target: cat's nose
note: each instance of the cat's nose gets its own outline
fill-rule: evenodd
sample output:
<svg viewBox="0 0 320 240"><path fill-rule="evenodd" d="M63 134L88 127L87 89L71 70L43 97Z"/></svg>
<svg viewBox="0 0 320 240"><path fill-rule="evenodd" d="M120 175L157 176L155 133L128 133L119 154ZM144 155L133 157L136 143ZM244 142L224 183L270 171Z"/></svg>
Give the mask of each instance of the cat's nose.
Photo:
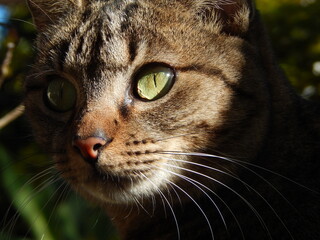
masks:
<svg viewBox="0 0 320 240"><path fill-rule="evenodd" d="M77 138L73 140L73 145L81 154L84 159L90 163L95 163L97 160L101 149L107 145L110 141L107 141L107 139L100 137L89 137L85 139L83 139Z"/></svg>

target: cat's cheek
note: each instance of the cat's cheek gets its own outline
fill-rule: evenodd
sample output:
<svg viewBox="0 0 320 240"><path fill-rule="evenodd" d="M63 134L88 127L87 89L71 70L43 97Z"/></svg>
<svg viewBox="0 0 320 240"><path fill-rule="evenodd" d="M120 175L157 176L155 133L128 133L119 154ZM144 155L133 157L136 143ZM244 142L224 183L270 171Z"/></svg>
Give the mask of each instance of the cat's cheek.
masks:
<svg viewBox="0 0 320 240"><path fill-rule="evenodd" d="M56 168L59 172L61 177L71 184L72 186L76 186L84 182L88 181L90 175L91 175L90 170L87 165L80 157L75 157L74 155L68 156L69 155L61 157L60 156L54 157L55 164Z"/></svg>

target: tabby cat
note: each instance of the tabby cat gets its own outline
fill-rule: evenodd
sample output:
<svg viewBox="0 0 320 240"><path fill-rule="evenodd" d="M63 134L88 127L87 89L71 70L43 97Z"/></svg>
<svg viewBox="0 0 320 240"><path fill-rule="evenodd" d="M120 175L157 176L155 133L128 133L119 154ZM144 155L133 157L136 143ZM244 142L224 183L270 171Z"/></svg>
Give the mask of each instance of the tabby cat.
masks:
<svg viewBox="0 0 320 240"><path fill-rule="evenodd" d="M117 228L122 239L223 239L320 239L320 177L320 106L297 97L276 63L261 20L251 1L247 0L27 0L38 31L36 46L38 50L36 61L30 76L26 81L26 110L38 142L51 154L62 177L81 195L105 209Z"/></svg>

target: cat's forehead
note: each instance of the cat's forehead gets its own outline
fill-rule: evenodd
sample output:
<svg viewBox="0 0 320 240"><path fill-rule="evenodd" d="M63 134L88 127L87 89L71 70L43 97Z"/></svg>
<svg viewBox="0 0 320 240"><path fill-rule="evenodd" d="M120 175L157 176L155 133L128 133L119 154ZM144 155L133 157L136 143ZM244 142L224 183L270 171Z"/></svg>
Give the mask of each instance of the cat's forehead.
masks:
<svg viewBox="0 0 320 240"><path fill-rule="evenodd" d="M73 8L64 16L59 18L39 35L38 45L41 45L42 50L39 55L38 65L45 70L52 68L73 77L83 90L84 94L95 97L108 96L115 99L124 93L125 86L129 87L135 74L142 67L150 63L163 63L174 67L181 67L207 64L208 59L203 57L210 52L218 56L213 58L216 62L220 51L218 45L222 43L213 43L215 37L213 31L209 31L202 22L195 18L194 9L190 9L186 1L177 1L126 0L122 1L92 1L84 8Z"/></svg>
<svg viewBox="0 0 320 240"><path fill-rule="evenodd" d="M77 69L95 55L104 55L104 60L108 59L108 63L116 62L116 66L112 66L112 69L117 69L125 66L128 53L127 48L130 47L129 53L131 60L134 58L139 44L145 43L158 48L149 48L150 56L162 52L158 49L165 50L172 48L180 48L185 45L199 43L206 39L198 35L206 30L201 31L200 24L192 16L191 11L186 3L180 5L179 1L168 1L164 0L160 1L142 0L138 1L130 0L125 0L121 1L90 1L88 5L83 9L78 8L70 9L69 13L64 17L57 19L54 24L40 35L40 39L46 41L43 47L43 59L48 59L48 52L50 57L57 55L61 50L63 59L58 59L60 63L71 63L80 64ZM188 40L198 37L196 42Z"/></svg>
<svg viewBox="0 0 320 240"><path fill-rule="evenodd" d="M172 52L174 49L183 45L182 41L189 42L186 38L182 37L184 31L188 33L188 37L192 36L191 32L181 25L188 26L188 20L181 21L185 14L174 14L168 10L169 4L164 4L155 9L150 1L137 1L130 0L126 1L93 1L85 10L73 12L65 19L51 29L50 36L50 44L45 44L49 48L42 52L44 61L52 60L50 62L58 63L63 71L81 72L89 78L94 79L96 74L104 74L106 79L109 79L120 72L128 72L128 68L138 62L137 58L144 59L139 64L150 61L165 61L168 56L168 52Z"/></svg>
<svg viewBox="0 0 320 240"><path fill-rule="evenodd" d="M168 20L173 20L172 17L184 16L183 15L187 16L186 12L191 12L192 10L185 4L181 4L177 1L168 1L164 0L160 1L144 0L125 0L121 1L90 1L85 8L75 8L84 18L80 18L81 21L98 17L100 17L107 21L111 24L121 24L123 28L127 22L137 20L143 21L146 20L145 24L155 24L161 22L161 24L168 23Z"/></svg>

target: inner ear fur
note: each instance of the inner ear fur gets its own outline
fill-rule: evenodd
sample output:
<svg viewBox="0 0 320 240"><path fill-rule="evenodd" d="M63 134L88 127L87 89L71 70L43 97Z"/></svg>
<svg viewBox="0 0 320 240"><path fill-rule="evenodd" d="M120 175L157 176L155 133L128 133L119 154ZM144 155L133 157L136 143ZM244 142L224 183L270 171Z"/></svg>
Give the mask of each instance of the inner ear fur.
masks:
<svg viewBox="0 0 320 240"><path fill-rule="evenodd" d="M250 0L194 0L195 8L197 17L205 24L214 26L216 28L218 27L220 31L228 34L233 35L242 36L248 31L250 23L253 19L255 14L255 8L253 2Z"/></svg>
<svg viewBox="0 0 320 240"><path fill-rule="evenodd" d="M84 7L84 6L86 2L85 0L27 0L27 3L33 18L34 23L37 29L37 30L41 31L45 29L48 25L55 23L58 19L71 9Z"/></svg>

